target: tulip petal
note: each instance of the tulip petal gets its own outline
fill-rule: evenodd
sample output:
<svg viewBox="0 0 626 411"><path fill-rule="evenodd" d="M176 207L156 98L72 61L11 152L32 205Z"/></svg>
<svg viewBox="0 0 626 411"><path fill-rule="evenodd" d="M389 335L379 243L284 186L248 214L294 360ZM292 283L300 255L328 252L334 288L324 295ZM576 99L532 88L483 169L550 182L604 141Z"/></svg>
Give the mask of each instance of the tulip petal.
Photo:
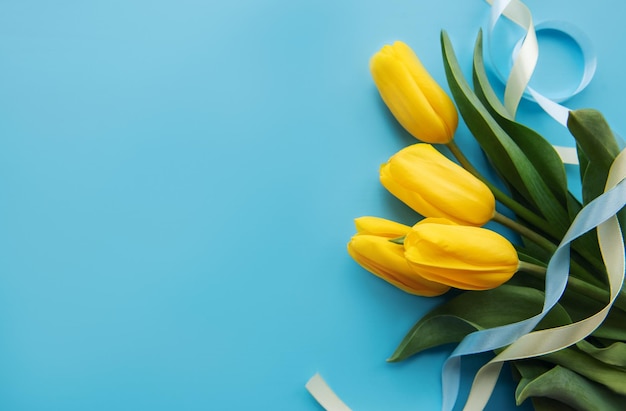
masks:
<svg viewBox="0 0 626 411"><path fill-rule="evenodd" d="M414 80L407 68L393 56L388 54L377 54L372 60L370 65L373 78L379 90L381 97L392 113L405 129L415 137L421 140L431 142L448 142L449 132L441 119L430 105L429 101Z"/></svg>
<svg viewBox="0 0 626 411"><path fill-rule="evenodd" d="M441 119L448 132L448 135L453 136L458 125L458 113L450 97L442 89L425 68L413 50L405 43L397 40L393 45L396 57L404 62L409 72L417 84L420 84L420 88L433 109Z"/></svg>
<svg viewBox="0 0 626 411"><path fill-rule="evenodd" d="M418 58L407 45L401 42L396 42L392 46L386 45L370 59L370 70L375 83L383 100L394 116L406 130L418 139L432 143L447 143L452 139L458 123L458 116L455 106L447 95L422 66Z"/></svg>
<svg viewBox="0 0 626 411"><path fill-rule="evenodd" d="M464 169L444 156L429 144L416 144L402 149L389 159L387 163L382 165L380 171L380 180L384 187L399 199L419 213L427 217L443 217L458 223L479 226L484 224L492 218L495 211L495 198L487 186Z"/></svg>
<svg viewBox="0 0 626 411"><path fill-rule="evenodd" d="M423 278L457 288L471 290L482 290L494 288L509 280L517 270L519 262L516 250L510 242L499 234L483 228L435 223L426 219L413 227L404 240L405 256L412 269Z"/></svg>
<svg viewBox="0 0 626 411"><path fill-rule="evenodd" d="M390 238L396 238L404 236L410 231L411 227L387 219L365 216L355 219L355 224L358 234L367 234Z"/></svg>
<svg viewBox="0 0 626 411"><path fill-rule="evenodd" d="M424 296L438 296L449 290L449 286L429 281L421 277L412 270L405 259L403 246L390 242L387 238L370 235L359 235L353 237L348 245L348 252L354 260L367 270L386 281L408 293Z"/></svg>

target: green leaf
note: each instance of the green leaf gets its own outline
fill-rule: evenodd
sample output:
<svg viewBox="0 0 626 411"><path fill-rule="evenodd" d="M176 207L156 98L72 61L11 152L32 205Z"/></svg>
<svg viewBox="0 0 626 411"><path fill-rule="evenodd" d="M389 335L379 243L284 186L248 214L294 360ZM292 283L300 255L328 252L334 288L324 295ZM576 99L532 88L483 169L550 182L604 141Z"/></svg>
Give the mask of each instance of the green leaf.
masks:
<svg viewBox="0 0 626 411"><path fill-rule="evenodd" d="M536 250L532 249L533 250L520 246L515 246L518 253L519 260L537 265L544 267L547 267L551 254L543 249ZM518 277L519 275L514 276Z"/></svg>
<svg viewBox="0 0 626 411"><path fill-rule="evenodd" d="M590 109L570 111L568 119L568 128L577 141L579 157L588 159L581 169L582 177L582 185L583 203L587 204L597 197L603 192L611 165L620 151L619 145L608 124L600 112ZM619 213L620 222L626 223L626 210Z"/></svg>
<svg viewBox="0 0 626 411"><path fill-rule="evenodd" d="M512 369L519 373L519 381L515 395L518 400L525 387L543 374L551 370L554 366L543 361L535 359L529 359L531 360L512 361ZM550 398L533 396L531 398L533 405L534 411L575 411L573 408L563 403ZM522 402L519 400L518 405Z"/></svg>
<svg viewBox="0 0 626 411"><path fill-rule="evenodd" d="M586 161L581 163L583 203L586 204L594 199L603 192L606 181L611 165L620 152L620 145L605 119L601 113L593 109L571 110L568 120L568 128L577 141L579 159L583 158ZM626 209L623 209L617 214L622 227L626 227ZM626 230L623 230L623 237L626 241Z"/></svg>
<svg viewBox="0 0 626 411"><path fill-rule="evenodd" d="M554 195L567 210L569 219L573 220L581 208L581 205L567 189L567 179L563 163L551 144L536 132L515 121L501 103L492 88L487 76L483 60L482 31L480 31L476 41L474 52L473 76L475 93L500 126L521 149L543 179ZM600 261L597 239L593 233L589 233L576 240L573 247L577 252L589 261ZM534 228L542 231L543 227L535 227Z"/></svg>
<svg viewBox="0 0 626 411"><path fill-rule="evenodd" d="M609 169L598 163L591 162L587 166L584 173L582 181L582 191L583 203L587 204L603 193L607 178L609 173Z"/></svg>
<svg viewBox="0 0 626 411"><path fill-rule="evenodd" d="M517 392L521 391L527 384L554 367L553 365L537 359L533 358L534 359L516 360L511 362L513 369L519 373L519 382L517 388Z"/></svg>
<svg viewBox="0 0 626 411"><path fill-rule="evenodd" d="M626 396L626 370L609 365L575 348L571 347L539 357L543 360L562 366L583 376L589 379L605 386L614 392Z"/></svg>
<svg viewBox="0 0 626 411"><path fill-rule="evenodd" d="M568 405L577 410L586 411L609 411L613 410L618 411L623 410L624 406L625 397L614 393L601 385L590 381L572 371L560 366L557 366L549 371L541 375L524 385L523 389L516 393L517 405L521 404L524 400L530 397L547 397Z"/></svg>
<svg viewBox="0 0 626 411"><path fill-rule="evenodd" d="M602 260L596 232L592 230L575 239L571 246L575 253L572 257L577 263L585 268L591 273L595 273L594 277L600 281L600 284L606 284L606 274ZM582 208L581 203L569 192L568 201L568 212L572 221Z"/></svg>
<svg viewBox="0 0 626 411"><path fill-rule="evenodd" d="M595 330L592 334L594 337L610 339L613 340L626 341L626 327L623 325L626 324L626 315L620 310L614 309L609 312L609 314L600 327Z"/></svg>
<svg viewBox="0 0 626 411"><path fill-rule="evenodd" d="M582 182L585 173L590 161L589 160L582 149L582 148L578 142L576 144L577 155L579 163L579 169L580 181Z"/></svg>
<svg viewBox="0 0 626 411"><path fill-rule="evenodd" d="M544 301L544 293L533 288L509 285L506 284L491 290L485 291L473 291L465 292L437 307L417 322L406 335L388 361L400 361L429 348L444 344L461 341L466 335L476 330L495 327L523 320L540 312ZM568 323L572 320L561 307L557 306L543 319L538 328L551 327ZM501 307L508 307L504 311ZM510 303L515 300L515 304Z"/></svg>
<svg viewBox="0 0 626 411"><path fill-rule="evenodd" d="M599 348L584 340L583 340L576 344L580 350L600 361L607 364L619 367L626 367L626 343L622 342L616 342L607 347Z"/></svg>
<svg viewBox="0 0 626 411"><path fill-rule="evenodd" d="M569 226L570 220L566 209L557 199L547 186L542 177L517 144L507 134L483 105L464 78L450 41L446 33L442 32L441 36L444 65L449 86L458 108L466 124L498 172L508 180L544 217L558 228L560 232L565 232Z"/></svg>
<svg viewBox="0 0 626 411"><path fill-rule="evenodd" d="M410 333L414 338L409 338L405 337L396 350L388 360L390 362L394 362L401 361L411 356L424 350L445 344L459 342L468 334L479 329L479 327L472 323L457 316L442 314L440 315L435 314L421 320L412 328Z"/></svg>
<svg viewBox="0 0 626 411"><path fill-rule="evenodd" d="M572 219L573 220L578 213L582 208L582 204L569 191L568 194L568 208L571 220Z"/></svg>
<svg viewBox="0 0 626 411"><path fill-rule="evenodd" d="M474 52L473 76L475 93L500 126L520 148L544 180L548 187L563 206L567 205L568 199L567 178L562 160L551 144L535 131L515 121L510 114L500 102L492 88L485 69L483 58L483 52L482 29L476 40Z"/></svg>
<svg viewBox="0 0 626 411"><path fill-rule="evenodd" d="M575 290L569 285L565 290L559 301L559 307L563 309L568 315L572 321L579 321L595 314L603 308L603 304L589 297L583 293L584 288ZM615 309L610 311L608 316L599 328L594 331L593 335L600 338L618 339L626 336L626 328L622 325L626 323L626 314L620 309ZM531 287L543 292L545 283L543 279L524 272L519 272L505 284ZM546 264L524 254L523 251L517 251L521 261L525 261L540 265Z"/></svg>
<svg viewBox="0 0 626 411"><path fill-rule="evenodd" d="M567 124L568 128L591 163L597 163L600 168L608 169L620 151L619 146L612 132L610 127L601 113L592 109L582 109L570 111Z"/></svg>
<svg viewBox="0 0 626 411"><path fill-rule="evenodd" d="M573 321L579 321L592 315L600 311L606 305L578 293L572 292L567 289L559 301L559 305L563 306ZM610 310L607 317L600 326L591 334L595 337L600 338L604 338L617 341L626 341L626 314L622 309L615 308Z"/></svg>

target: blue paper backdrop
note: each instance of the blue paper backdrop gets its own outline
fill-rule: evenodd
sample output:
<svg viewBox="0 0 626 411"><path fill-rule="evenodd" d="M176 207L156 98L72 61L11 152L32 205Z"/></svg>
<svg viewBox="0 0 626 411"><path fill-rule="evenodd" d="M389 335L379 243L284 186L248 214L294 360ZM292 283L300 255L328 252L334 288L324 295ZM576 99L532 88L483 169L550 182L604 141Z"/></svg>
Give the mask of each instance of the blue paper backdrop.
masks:
<svg viewBox="0 0 626 411"><path fill-rule="evenodd" d="M417 217L378 186L377 166L413 139L394 123L378 96L368 72L368 59L382 45L400 38L412 45L437 80L444 82L438 31L446 28L469 75L473 42L479 27L487 22L488 6L483 1L342 1L62 0L1 0L0 5L0 385L0 410L320 410L303 385L318 370L355 411L437 409L440 405L440 368L451 347L438 349L402 364L387 364L385 360L415 320L442 300L409 296L365 272L348 257L344 247L353 231L353 217L376 214L409 223ZM617 132L624 132L622 96L626 94L621 47L626 34L619 1L527 1L537 21L559 18L585 29L598 50L599 72L589 88L568 103L575 108L591 106L603 111ZM580 71L575 49L562 49L547 38L548 59L570 62L570 67L544 63L536 81L548 87ZM531 104L524 102L518 117L560 144L571 144L568 133ZM514 409L513 385L507 370L489 407L493 410ZM477 162L483 161L463 125L456 138ZM473 372L488 356L467 361L467 385Z"/></svg>

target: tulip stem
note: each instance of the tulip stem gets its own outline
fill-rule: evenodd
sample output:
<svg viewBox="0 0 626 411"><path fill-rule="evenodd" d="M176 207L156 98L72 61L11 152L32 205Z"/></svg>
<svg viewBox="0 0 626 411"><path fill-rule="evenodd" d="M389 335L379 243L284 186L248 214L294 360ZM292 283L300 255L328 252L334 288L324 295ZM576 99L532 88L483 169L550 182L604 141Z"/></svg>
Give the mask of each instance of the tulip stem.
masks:
<svg viewBox="0 0 626 411"><path fill-rule="evenodd" d="M497 200L516 214L520 219L541 230L552 239L560 239L564 235L552 224L515 200L497 188L476 169L467 158L452 139L446 146L463 167L486 185L490 189ZM550 240L520 224L496 212L493 219L501 224L514 230L543 248L552 252L556 249L556 245ZM589 250L582 249L574 243L573 248L577 255L587 260L599 272L603 271L603 263L590 254ZM572 270L580 277L592 283L598 283L598 279L595 278L580 266L576 261L572 261Z"/></svg>
<svg viewBox="0 0 626 411"><path fill-rule="evenodd" d="M512 211L521 218L536 227L540 227L546 231L555 238L560 238L561 235L553 229L551 224L512 198L496 187L477 170L471 163L452 139L446 145L453 155L465 169L485 184L490 189L497 200Z"/></svg>
<svg viewBox="0 0 626 411"><path fill-rule="evenodd" d="M556 251L557 245L551 241L525 226L509 218L502 214L495 212L492 220L506 227L511 229L538 245L552 254ZM597 279L592 276L579 264L575 261L571 260L571 272L584 281L589 283L600 284Z"/></svg>
<svg viewBox="0 0 626 411"><path fill-rule="evenodd" d="M568 276L567 283L567 287L571 290L577 293L588 297L600 303L607 304L610 297L608 290L602 289L576 277ZM545 276L547 269L543 266L523 261L519 261L518 271L522 271L527 273L538 279L545 280ZM622 290L615 300L614 305L622 310L626 312L626 296Z"/></svg>
<svg viewBox="0 0 626 411"><path fill-rule="evenodd" d="M550 252L554 252L557 248L555 244L549 240L542 236L536 232L504 215L496 211L493 216L492 220L498 223L515 231Z"/></svg>
<svg viewBox="0 0 626 411"><path fill-rule="evenodd" d="M520 260L519 262L518 271L521 271L532 274L535 278L539 278L543 279L547 271L547 268L543 266Z"/></svg>

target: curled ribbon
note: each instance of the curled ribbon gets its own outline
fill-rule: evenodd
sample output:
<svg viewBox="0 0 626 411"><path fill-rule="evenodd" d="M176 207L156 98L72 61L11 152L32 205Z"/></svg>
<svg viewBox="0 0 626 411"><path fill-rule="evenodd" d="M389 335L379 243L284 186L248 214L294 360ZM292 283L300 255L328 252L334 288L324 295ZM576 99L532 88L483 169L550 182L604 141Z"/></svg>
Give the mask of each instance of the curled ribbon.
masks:
<svg viewBox="0 0 626 411"><path fill-rule="evenodd" d="M306 383L305 387L317 402L327 411L351 411L349 407L337 396L324 380L318 372Z"/></svg>
<svg viewBox="0 0 626 411"><path fill-rule="evenodd" d="M624 246L620 228L615 215L626 203L626 155L623 150L615 161L611 169L604 194L583 208L574 221L550 261L546 275L545 301L541 312L535 316L520 322L473 333L465 338L444 364L443 375L443 410L451 410L457 398L460 378L460 358L464 355L488 351L508 346L505 350L480 369L475 378L465 409L469 411L483 409L490 397L504 361L533 357L556 351L569 346L583 339L599 326L606 317L623 284L624 272ZM547 330L531 332L538 323L557 302L565 289L569 267L569 248L572 241L597 226L599 241L609 277L610 301L604 309L592 316L576 323ZM526 35L519 46L505 89L505 106L513 119L519 103L527 89L530 95L545 111L562 124L566 126L569 110L527 86L537 61L538 51L535 29L529 9L518 0L486 0L492 5L490 34L502 14L527 30ZM566 33L577 42L585 55L585 72L579 85L572 95L583 89L589 82L595 69L595 57L589 58L587 39L579 33L575 35ZM555 146L565 162L574 163L578 161L568 161L568 156L576 159L575 150Z"/></svg>
<svg viewBox="0 0 626 411"><path fill-rule="evenodd" d="M546 273L545 298L542 310L539 314L519 322L472 333L465 337L445 362L442 373L443 395L443 411L451 411L456 401L460 382L460 365L462 356L490 351L507 346L502 352L480 369L476 375L464 409L468 411L482 410L489 400L504 362L543 355L563 349L583 339L595 330L607 316L614 301L622 287L624 279L624 243L616 214L626 204L626 150L623 150L613 163L607 181L604 193L582 209L576 217L551 259ZM491 34L500 17L504 16L524 29L526 33L515 48L512 68L506 80L494 64L494 71L505 84L504 105L513 120L521 99L527 98L536 102L553 118L566 127L570 109L559 103L577 94L588 85L596 70L596 59L588 38L575 27L562 22L546 22L535 26L529 9L520 0L486 0L491 6L490 27L487 31L488 43L491 47ZM540 331L532 331L553 306L558 302L566 287L569 268L570 243L582 235L597 227L598 238L609 279L610 301L602 310L592 316L573 324ZM551 99L528 86L538 60L539 54L536 33L542 30L555 30L571 38L582 49L585 71L575 91ZM348 407L336 396L317 373L307 384L307 389L327 411L349 411ZM569 147L554 146L564 163L578 164L576 149Z"/></svg>
<svg viewBox="0 0 626 411"><path fill-rule="evenodd" d="M592 316L572 324L533 332L523 335L478 371L465 407L465 411L482 410L487 403L497 380L502 364L506 361L535 357L557 351L579 342L593 332L604 321L623 285L625 265L625 254L622 234L619 223L615 214L626 205L626 150L623 150L613 163L607 181L604 194L588 205L580 212L568 232L575 238L585 233L590 225L598 228L598 238L609 281L610 297L609 303L601 310ZM568 239L561 243L550 262L548 269L551 279L546 274L546 288L553 277L567 276L569 265L569 245L572 240Z"/></svg>
<svg viewBox="0 0 626 411"><path fill-rule="evenodd" d="M604 320L614 300L621 288L624 274L624 247L620 230L615 215L626 203L626 150L623 150L613 163L607 182L607 191L583 208L576 217L550 261L546 272L545 299L541 313L522 321L471 333L460 343L444 364L442 377L443 389L443 410L451 410L457 398L460 379L460 360L462 356L494 350L511 344L508 348L486 365L477 373L467 404L467 410L481 409L487 403L499 374L503 362L508 360L526 358L553 352L578 342L592 332ZM571 242L597 226L601 232L600 242L609 278L611 297L610 303L600 312L589 318L567 326L530 333L539 322L558 301L566 286L569 268L569 251Z"/></svg>
<svg viewBox="0 0 626 411"><path fill-rule="evenodd" d="M492 64L494 71L502 82L505 83L504 106L514 120L521 99L525 97L536 102L553 118L565 127L570 109L558 103L572 97L581 91L588 85L595 73L597 62L591 43L585 34L571 24L553 21L534 25L530 11L520 0L486 0L491 6L490 23L487 36L490 52L492 54L491 43L492 33L500 17L504 16L524 29L525 35L518 43L514 52L513 65L506 81L503 74L496 65ZM543 30L550 30L557 31L571 38L578 46L583 54L584 64L583 74L575 90L553 98L549 98L528 86L539 57L539 50L536 33ZM578 160L575 149L571 147L554 146L564 163L577 164Z"/></svg>

